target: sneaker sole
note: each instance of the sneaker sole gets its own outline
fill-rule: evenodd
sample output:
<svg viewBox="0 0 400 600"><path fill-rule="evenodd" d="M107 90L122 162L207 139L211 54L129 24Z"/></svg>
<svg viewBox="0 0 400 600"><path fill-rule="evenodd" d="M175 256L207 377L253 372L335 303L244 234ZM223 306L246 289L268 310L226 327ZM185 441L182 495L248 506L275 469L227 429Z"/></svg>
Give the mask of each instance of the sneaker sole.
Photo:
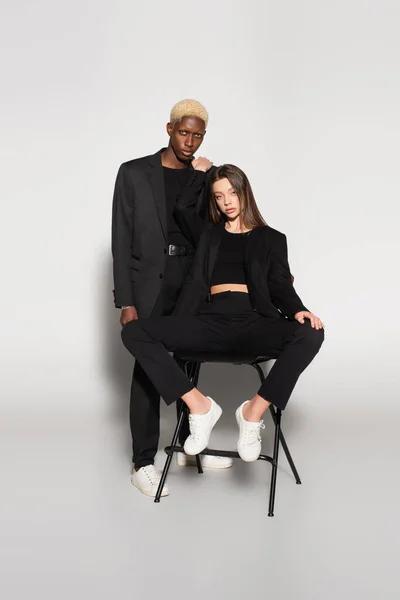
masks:
<svg viewBox="0 0 400 600"><path fill-rule="evenodd" d="M213 419L209 437L207 441L207 444L200 450L194 454L191 454L185 450L185 453L189 456L195 456L201 452L206 448L213 429L220 418L222 414L222 410L220 406L216 404L216 407L214 419Z"/></svg>
<svg viewBox="0 0 400 600"><path fill-rule="evenodd" d="M232 468L233 464L233 461L232 463L228 465L208 466L202 464L202 468L205 469L215 470ZM177 460L177 466L182 467L197 467L197 463L195 462L196 461L183 464L179 464ZM186 455L189 456L191 455Z"/></svg>

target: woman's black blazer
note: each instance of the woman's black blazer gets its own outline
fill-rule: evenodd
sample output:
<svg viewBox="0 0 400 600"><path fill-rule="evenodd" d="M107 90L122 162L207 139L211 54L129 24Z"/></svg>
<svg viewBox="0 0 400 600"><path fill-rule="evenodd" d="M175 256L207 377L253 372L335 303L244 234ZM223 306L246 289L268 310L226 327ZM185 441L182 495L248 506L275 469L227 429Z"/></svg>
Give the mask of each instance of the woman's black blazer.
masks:
<svg viewBox="0 0 400 600"><path fill-rule="evenodd" d="M286 235L268 226L260 226L252 230L246 238L245 251L245 268L246 280L253 308L262 315L271 318L287 317L291 319L299 311L308 310L303 304L293 286L287 255L287 248ZM224 225L223 223L216 225L209 223L205 227L199 241L192 265L173 313L175 315L197 315L201 306L208 298L211 278L218 252Z"/></svg>

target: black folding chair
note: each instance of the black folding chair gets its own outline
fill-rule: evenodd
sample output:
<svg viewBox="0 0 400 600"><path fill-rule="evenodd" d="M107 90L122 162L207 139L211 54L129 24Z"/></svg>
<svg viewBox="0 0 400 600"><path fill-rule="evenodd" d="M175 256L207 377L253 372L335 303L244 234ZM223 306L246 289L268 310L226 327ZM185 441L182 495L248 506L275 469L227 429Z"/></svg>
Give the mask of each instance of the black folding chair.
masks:
<svg viewBox="0 0 400 600"><path fill-rule="evenodd" d="M264 373L260 365L271 359L269 357L241 355L219 355L193 352L193 353L175 356L175 358L195 386L197 386L199 378L201 365L205 363L225 363L241 365L250 365L256 370L262 384L265 378ZM281 410L270 405L269 411L275 426L273 452L272 456L261 454L258 459L270 463L272 467L272 471L269 501L269 509L268 516L274 516L274 510L277 474L278 465L279 443L281 444L297 484L302 484L281 429ZM183 447L177 444L182 426L185 412L189 410L182 400L179 406L177 424L170 445L165 448L167 456L154 502L159 503L161 498L161 493L167 477L174 452L184 452ZM207 448L196 457L198 473L203 474L200 456L205 455L240 458L238 452L213 449Z"/></svg>

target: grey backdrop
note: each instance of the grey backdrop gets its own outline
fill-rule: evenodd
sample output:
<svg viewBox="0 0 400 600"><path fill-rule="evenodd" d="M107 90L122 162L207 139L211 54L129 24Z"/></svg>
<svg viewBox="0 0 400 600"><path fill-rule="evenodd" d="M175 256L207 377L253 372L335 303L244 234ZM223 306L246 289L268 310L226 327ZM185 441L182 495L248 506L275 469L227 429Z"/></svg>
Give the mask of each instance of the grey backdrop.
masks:
<svg viewBox="0 0 400 600"><path fill-rule="evenodd" d="M129 442L127 412L131 360L119 341L118 312L112 306L110 215L114 179L120 162L154 152L167 142L165 127L172 104L191 96L203 102L210 112L209 129L200 153L217 163L231 162L246 170L267 223L287 234L296 288L306 304L326 322L326 341L319 356L297 385L286 419L299 453L304 442L303 464L322 453L352 466L344 489L333 485L317 506L335 498L353 498L359 508L369 496L369 484L362 498L344 491L365 468L364 483L386 464L388 479L359 529L364 532L378 505L398 497L389 465L397 444L399 419L398 316L399 116L399 3L387 0L305 1L203 1L198 3L114 0L55 2L43 1L2 2L2 121L1 316L1 425L7 476L3 481L6 499L4 550L12 558L5 567L8 597L25 593L23 585L56 586L58 574L82 570L82 580L64 592L80 598L92 590L106 598L126 574L126 592L136 565L141 564L135 583L145 586L143 549L158 543L159 561L146 560L157 574L172 529L164 529L166 521L154 521L157 509L129 489ZM255 381L246 368L214 367L205 368L201 387L222 399L227 415L220 432L228 448L234 443L233 407L254 390ZM77 559L83 538L88 542L105 516L93 517L93 505L115 484L120 493L107 503L107 520L127 511L114 526L127 534L123 541L98 535L82 557ZM373 547L380 556L395 526L394 513L384 532L377 526ZM381 574L368 590L388 599L393 591L391 576ZM333 577L322 571L321 580L304 590L304 599L320 598ZM232 599L248 583L251 591L263 591L265 582L242 576L228 594ZM243 511L254 494L242 486L249 473L240 465L238 483ZM218 520L224 505L212 504L216 490L206 490L208 510L193 506ZM220 595L197 579L198 597L224 597L224 581ZM236 544L251 554L243 516ZM176 489L168 504L182 510L186 492ZM163 443L173 423L172 411L163 410ZM264 529L272 526L258 505L254 516ZM231 534L238 515L234 509L221 540ZM136 544L130 530L139 520L144 528ZM93 559L104 542L110 553L99 563ZM280 510L295 519L295 498ZM264 538L256 553L261 557L272 550ZM165 518L171 527L180 526L179 514ZM189 562L173 561L178 579L180 563L189 574ZM295 567L284 581L301 577ZM203 540L205 552L211 544L212 533ZM274 521L278 545L283 532ZM81 487L90 490L86 506ZM288 554L283 546L280 566ZM308 479L317 477L311 467ZM298 535L307 538L310 528Z"/></svg>

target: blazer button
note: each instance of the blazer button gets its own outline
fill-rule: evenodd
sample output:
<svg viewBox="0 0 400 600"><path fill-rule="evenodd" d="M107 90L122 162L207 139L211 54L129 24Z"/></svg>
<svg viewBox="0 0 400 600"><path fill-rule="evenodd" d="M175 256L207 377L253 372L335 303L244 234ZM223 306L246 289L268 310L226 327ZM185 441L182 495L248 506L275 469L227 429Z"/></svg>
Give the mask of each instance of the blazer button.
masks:
<svg viewBox="0 0 400 600"><path fill-rule="evenodd" d="M162 279L163 278L163 274L159 274L159 278Z"/></svg>

